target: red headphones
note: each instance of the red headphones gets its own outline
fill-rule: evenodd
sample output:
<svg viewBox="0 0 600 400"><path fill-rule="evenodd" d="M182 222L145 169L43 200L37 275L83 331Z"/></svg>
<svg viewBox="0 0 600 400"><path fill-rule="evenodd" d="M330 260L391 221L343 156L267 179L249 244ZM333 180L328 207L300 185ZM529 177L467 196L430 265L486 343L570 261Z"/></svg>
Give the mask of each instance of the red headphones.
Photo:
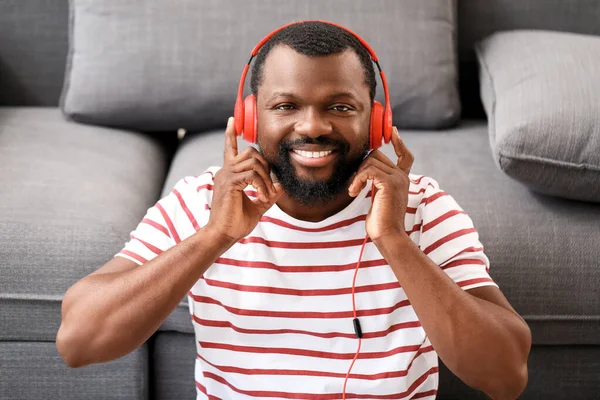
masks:
<svg viewBox="0 0 600 400"><path fill-rule="evenodd" d="M240 80L234 113L234 119L235 129L238 136L242 136L248 142L253 143L257 143L257 124L256 97L252 94L243 99L243 90L246 76L252 60L257 54L261 47L274 35L278 32L292 25L304 22L320 22L335 26L344 30L355 37L369 53L372 60L377 66L382 80L385 98L385 108L379 101L373 101L370 119L370 149L374 150L380 147L384 141L389 144L392 132L392 112L389 99L389 93L386 78L378 62L378 58L372 48L359 36L350 30L340 25L325 21L298 21L283 26L275 30L263 38L252 50L250 59L244 68Z"/></svg>

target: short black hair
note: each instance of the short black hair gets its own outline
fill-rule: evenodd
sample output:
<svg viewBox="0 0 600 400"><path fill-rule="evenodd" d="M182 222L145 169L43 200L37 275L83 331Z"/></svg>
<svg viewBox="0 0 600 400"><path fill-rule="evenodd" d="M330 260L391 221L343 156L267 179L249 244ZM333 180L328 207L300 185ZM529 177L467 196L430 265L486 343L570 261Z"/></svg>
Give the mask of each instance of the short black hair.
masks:
<svg viewBox="0 0 600 400"><path fill-rule="evenodd" d="M371 100L375 98L376 86L375 70L369 53L356 37L344 29L327 23L316 21L307 21L290 25L273 35L262 47L257 54L252 68L251 85L251 90L254 95L258 94L258 89L262 82L262 73L265 60L272 49L278 45L288 46L300 54L312 57L325 56L339 53L351 48L358 56L363 67L365 82L368 86Z"/></svg>

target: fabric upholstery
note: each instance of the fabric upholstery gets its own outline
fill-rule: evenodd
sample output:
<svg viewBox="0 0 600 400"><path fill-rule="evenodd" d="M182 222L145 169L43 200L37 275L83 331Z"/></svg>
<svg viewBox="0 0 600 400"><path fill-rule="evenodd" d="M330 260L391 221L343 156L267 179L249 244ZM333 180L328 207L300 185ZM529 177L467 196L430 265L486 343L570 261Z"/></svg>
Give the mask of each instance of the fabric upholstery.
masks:
<svg viewBox="0 0 600 400"><path fill-rule="evenodd" d="M459 71L460 95L464 117L473 118L485 118L480 99L475 44L495 32L520 29L536 29L600 35L600 3L596 0L516 0L460 0L457 4L458 38L458 55L460 62Z"/></svg>
<svg viewBox="0 0 600 400"><path fill-rule="evenodd" d="M581 400L597 400L600 387L600 380L596 378L600 375L600 346L534 346L528 360L528 368L529 378L527 387L519 399L524 400ZM467 399L471 400L490 399L484 394L470 388L450 372L444 365L440 362L440 379L438 400L458 400Z"/></svg>
<svg viewBox="0 0 600 400"><path fill-rule="evenodd" d="M0 4L0 106L58 106L63 81L68 44L68 0L2 0Z"/></svg>
<svg viewBox="0 0 600 400"><path fill-rule="evenodd" d="M600 208L595 204L571 201L538 194L506 176L495 166L489 145L486 124L466 121L458 128L442 132L400 131L401 136L416 158L412 172L430 176L438 181L440 187L455 198L458 203L470 216L479 232L481 241L490 260L492 277L514 306L531 324L535 344L600 344L600 270L597 266L600 252L597 242L600 235ZM175 156L163 194L171 190L176 181L188 175L198 175L211 165L222 165L222 153L224 134L222 130L198 135L186 135ZM183 307L178 313L171 316L165 324L165 328L192 333L190 317ZM381 150L395 161L391 145L385 145ZM240 152L247 144L239 139Z"/></svg>
<svg viewBox="0 0 600 400"><path fill-rule="evenodd" d="M145 135L66 122L57 108L0 108L0 209L0 314L4 323L6 317L12 324L0 323L0 338L47 340L54 340L60 317L60 302L66 289L79 279L97 269L110 259L128 241L128 235L158 197L166 174L170 155L162 141ZM39 315L33 329L31 315ZM41 302L49 302L40 309L33 311ZM49 313L44 317L42 310Z"/></svg>
<svg viewBox="0 0 600 400"><path fill-rule="evenodd" d="M537 345L532 348L528 361L529 375L528 385L520 400L566 400L577 399L588 400L596 399L600 386L600 381L595 377L600 376L600 346L541 346ZM153 391L157 400L178 399L191 399L195 397L193 358L195 354L194 335L174 332L160 332L154 339L151 352L154 360ZM489 399L484 394L468 387L440 361L440 378L438 400Z"/></svg>
<svg viewBox="0 0 600 400"><path fill-rule="evenodd" d="M143 400L148 399L149 388L148 369L148 350L146 345L124 357L108 363L91 365L84 368L72 369L68 367L57 352L54 342L0 342L0 363L2 370L0 377L0 397L4 400L39 399L50 400L70 400L93 399L118 400Z"/></svg>
<svg viewBox="0 0 600 400"><path fill-rule="evenodd" d="M555 0L523 0L519 1L509 0L488 0L484 2L477 0L462 0L457 3L458 11L458 33L459 43L458 48L460 60L464 62L469 61L476 62L476 56L474 51L476 43L495 32L500 31L523 29L547 30L600 35L600 26L597 22L600 18L600 3L595 0L575 0L571 1Z"/></svg>
<svg viewBox="0 0 600 400"><path fill-rule="evenodd" d="M202 174L210 166L219 166L223 164L224 134L224 128L209 131L199 134L189 134L185 136L177 150L162 191L161 197L168 195L179 179L189 175L193 176ZM252 145L240 138L238 141L238 152L241 152Z"/></svg>
<svg viewBox="0 0 600 400"><path fill-rule="evenodd" d="M148 2L113 0L71 0L70 49L62 104L65 114L76 121L146 131L185 129L194 132L222 126L233 112L240 75L252 49L263 36L283 24L302 19L321 19L336 22L354 30L368 41L379 57L389 83L395 123L401 126L423 128L439 128L453 125L459 117L460 109L456 85L455 0L354 2L350 0L309 2L282 2L267 0L249 2L242 0L179 1L176 8L167 0ZM382 99L381 86L378 98Z"/></svg>
<svg viewBox="0 0 600 400"><path fill-rule="evenodd" d="M160 332L154 337L151 352L153 362L152 391L156 400L179 399L195 399L196 393L194 381L194 364L196 353L195 341L193 333L189 334L185 334L177 332Z"/></svg>
<svg viewBox="0 0 600 400"><path fill-rule="evenodd" d="M482 100L488 116L490 141L496 163L506 174L540 192L567 198L587 201L600 202L600 125L597 120L600 113L600 80L597 75L600 62L600 37L547 31L514 31L494 34L477 47L480 66Z"/></svg>

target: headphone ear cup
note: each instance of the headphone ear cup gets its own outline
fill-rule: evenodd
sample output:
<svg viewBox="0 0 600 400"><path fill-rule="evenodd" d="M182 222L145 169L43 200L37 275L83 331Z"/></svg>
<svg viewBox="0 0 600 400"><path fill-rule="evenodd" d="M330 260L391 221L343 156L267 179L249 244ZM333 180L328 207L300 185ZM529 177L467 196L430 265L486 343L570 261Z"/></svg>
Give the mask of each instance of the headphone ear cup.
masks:
<svg viewBox="0 0 600 400"><path fill-rule="evenodd" d="M370 150L375 150L381 147L383 138L384 109L381 103L377 101L373 101L371 116L370 121Z"/></svg>
<svg viewBox="0 0 600 400"><path fill-rule="evenodd" d="M252 143L256 143L257 124L256 103L256 97L252 94L246 97L244 101L244 116L243 137L247 142Z"/></svg>
<svg viewBox="0 0 600 400"><path fill-rule="evenodd" d="M389 143L391 140L391 136L393 131L392 112L388 105L384 111L383 120L383 139L385 143Z"/></svg>
<svg viewBox="0 0 600 400"><path fill-rule="evenodd" d="M240 97L236 101L234 111L234 126L236 134L239 136L241 135L244 129L244 103Z"/></svg>

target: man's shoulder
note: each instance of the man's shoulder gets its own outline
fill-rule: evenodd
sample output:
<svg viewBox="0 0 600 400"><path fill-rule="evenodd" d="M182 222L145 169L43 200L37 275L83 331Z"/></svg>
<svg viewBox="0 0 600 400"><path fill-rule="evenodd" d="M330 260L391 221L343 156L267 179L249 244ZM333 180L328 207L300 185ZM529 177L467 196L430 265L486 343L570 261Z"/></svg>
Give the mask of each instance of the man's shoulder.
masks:
<svg viewBox="0 0 600 400"><path fill-rule="evenodd" d="M429 176L410 173L409 176L410 181L409 188L409 194L417 196L421 198L425 197L427 193L428 194L441 190L438 182L433 178Z"/></svg>
<svg viewBox="0 0 600 400"><path fill-rule="evenodd" d="M159 210L165 219L170 220L173 225L173 229L177 232L180 238L185 238L197 231L202 226L206 224L211 211L214 182L214 177L221 167L208 167L204 172L198 175L188 175L180 178L172 188L169 194L160 200L157 204Z"/></svg>
<svg viewBox="0 0 600 400"><path fill-rule="evenodd" d="M172 191L179 191L177 192L188 191L189 189L193 189L197 192L202 189L207 189L208 191L212 191L212 186L214 182L214 178L216 174L221 168L220 166L211 166L202 173L198 175L188 175L180 178L174 186Z"/></svg>
<svg viewBox="0 0 600 400"><path fill-rule="evenodd" d="M406 215L413 215L416 221L422 219L426 212L429 217L438 216L446 212L450 209L458 209L460 208L451 195L443 190L437 180L429 176L414 174L409 174L410 182L409 186L408 207L413 212Z"/></svg>

